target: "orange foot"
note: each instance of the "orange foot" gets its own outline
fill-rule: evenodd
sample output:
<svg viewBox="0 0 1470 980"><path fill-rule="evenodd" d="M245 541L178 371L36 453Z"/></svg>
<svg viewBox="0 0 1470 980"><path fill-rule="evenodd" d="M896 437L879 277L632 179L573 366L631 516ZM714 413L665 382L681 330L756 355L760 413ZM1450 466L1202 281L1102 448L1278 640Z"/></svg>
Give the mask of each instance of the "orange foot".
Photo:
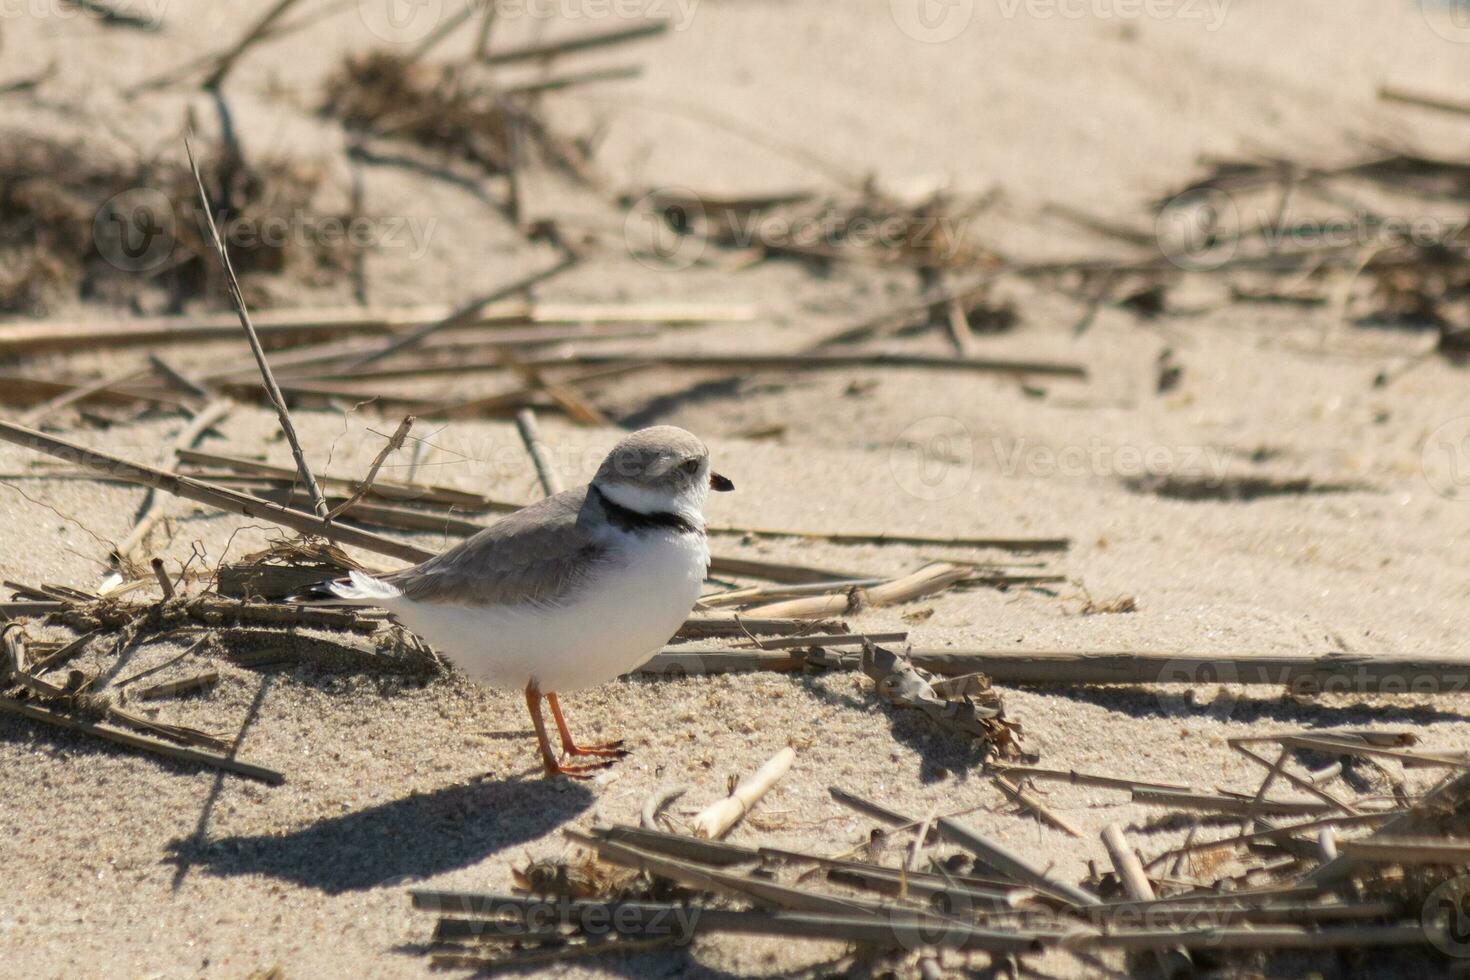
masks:
<svg viewBox="0 0 1470 980"><path fill-rule="evenodd" d="M611 759L620 759L630 755L630 750L624 748L622 739L612 742L596 744L587 746L579 746L574 743L563 743L564 754L570 756L593 756Z"/></svg>
<svg viewBox="0 0 1470 980"><path fill-rule="evenodd" d="M570 765L554 760L543 759L545 773L548 778L559 776L583 780L592 779L597 772L612 766L614 761L608 760L584 764L574 764Z"/></svg>

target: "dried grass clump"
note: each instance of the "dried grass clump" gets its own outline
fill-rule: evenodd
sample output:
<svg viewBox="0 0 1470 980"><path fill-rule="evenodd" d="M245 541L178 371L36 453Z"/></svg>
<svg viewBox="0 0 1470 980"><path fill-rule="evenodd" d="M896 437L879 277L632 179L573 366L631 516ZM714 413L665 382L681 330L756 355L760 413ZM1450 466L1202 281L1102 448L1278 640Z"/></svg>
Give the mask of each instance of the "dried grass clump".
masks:
<svg viewBox="0 0 1470 980"><path fill-rule="evenodd" d="M0 132L0 312L40 315L67 301L93 299L145 308L174 308L202 296L221 306L227 302L224 291L213 289L218 266L189 169L180 159L125 159L78 139L67 141L9 128ZM346 215L320 215L312 207L323 178L319 168L289 158L246 161L218 146L205 152L202 168L217 218L225 229L233 263L252 293L261 294L259 277L288 275L314 284L346 273L350 265L350 235L323 231L329 221L345 229ZM160 244L135 263L118 262L107 239L109 222L151 219ZM169 214L154 214L145 208L167 202ZM270 297L256 294L253 300L268 302Z"/></svg>
<svg viewBox="0 0 1470 980"><path fill-rule="evenodd" d="M515 141L519 136L526 148L535 147L547 163L576 178L587 174L588 150L583 142L555 135L523 101L499 97L491 85L472 78L473 67L422 63L397 52L378 50L347 56L325 83L321 113L342 121L347 128L378 137L403 140L479 166L492 175L511 172L517 158Z"/></svg>

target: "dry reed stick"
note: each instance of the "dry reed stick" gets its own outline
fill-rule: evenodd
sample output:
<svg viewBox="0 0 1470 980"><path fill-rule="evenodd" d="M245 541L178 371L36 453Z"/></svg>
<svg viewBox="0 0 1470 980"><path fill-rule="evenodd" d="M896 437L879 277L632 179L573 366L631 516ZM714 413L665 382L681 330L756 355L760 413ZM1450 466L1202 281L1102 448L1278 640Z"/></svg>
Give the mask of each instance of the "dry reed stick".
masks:
<svg viewBox="0 0 1470 980"><path fill-rule="evenodd" d="M223 510L269 521L303 534L320 536L332 541L415 563L433 556L433 552L364 531L328 522L321 518L249 495L124 459L11 423L0 420L0 439L101 471L115 478L137 483Z"/></svg>
<svg viewBox="0 0 1470 980"><path fill-rule="evenodd" d="M353 506L370 491L379 471L389 456L402 447L415 421L414 416L409 415L404 417L386 443L372 461L364 479L348 498L327 512L326 519L331 520Z"/></svg>
<svg viewBox="0 0 1470 980"><path fill-rule="evenodd" d="M313 502L313 508L319 516L326 516L327 506L321 491L312 475L292 422L289 410L273 376L263 348L251 322L246 304L226 248L215 224L209 199L190 142L185 139L186 151L199 193L202 208L217 252L226 275L227 282L240 322L261 373L264 386L275 409L280 425L289 445L300 476ZM277 7L260 24L265 26L296 0L281 0ZM206 86L215 88L232 61L221 65L214 84ZM251 43L251 35L241 43L241 51Z"/></svg>
<svg viewBox="0 0 1470 980"><path fill-rule="evenodd" d="M222 755L173 744L157 739L97 724L33 704L0 697L0 711L63 728L88 734L122 745L188 762L194 762L277 786L284 782L284 776L278 771L239 760L229 755Z"/></svg>
<svg viewBox="0 0 1470 980"><path fill-rule="evenodd" d="M1082 838L1082 833L1073 825L1047 807L1027 791L999 775L992 776L995 785L1013 802L1033 812L1044 822L1074 838Z"/></svg>
<svg viewBox="0 0 1470 980"><path fill-rule="evenodd" d="M295 4L298 0L278 0L275 6L251 26L233 47L220 56L214 69L204 81L202 86L209 91L219 89L239 59L252 47L266 38L277 21ZM208 204L206 200L205 209L208 213Z"/></svg>
<svg viewBox="0 0 1470 980"><path fill-rule="evenodd" d="M692 823L695 836L712 839L721 837L743 818L758 801L789 771L795 759L795 749L787 746L774 755L753 774L740 782L727 797L712 804L696 815Z"/></svg>
<svg viewBox="0 0 1470 980"><path fill-rule="evenodd" d="M517 412L515 417L516 427L528 454L531 458L544 495L549 497L561 492L562 487L559 475L551 461L549 450L541 436L534 411L528 407Z"/></svg>
<svg viewBox="0 0 1470 980"><path fill-rule="evenodd" d="M21 415L19 421L34 428L60 409L85 400L110 389L117 384L142 377L146 372L132 367L103 377L93 382L72 388L33 408Z"/></svg>

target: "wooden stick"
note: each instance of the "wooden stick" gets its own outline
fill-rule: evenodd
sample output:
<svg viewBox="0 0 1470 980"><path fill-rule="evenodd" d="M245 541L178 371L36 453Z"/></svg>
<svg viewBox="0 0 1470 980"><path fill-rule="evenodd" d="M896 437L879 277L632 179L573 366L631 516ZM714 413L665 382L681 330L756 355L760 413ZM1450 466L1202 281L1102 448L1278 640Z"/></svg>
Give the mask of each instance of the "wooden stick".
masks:
<svg viewBox="0 0 1470 980"><path fill-rule="evenodd" d="M970 575L971 567L944 563L937 563L915 571L907 576L865 589L854 589L845 594L800 598L759 606L749 610L751 615L771 617L810 618L831 618L866 608L873 608L910 601L945 590Z"/></svg>
<svg viewBox="0 0 1470 980"><path fill-rule="evenodd" d="M1070 546L1070 539L1063 537L1013 538L962 536L947 537L898 532L832 532L752 527L737 525L709 526L709 532L758 537L792 537L846 544L903 544L960 547L987 548L1016 552L1066 551Z"/></svg>
<svg viewBox="0 0 1470 980"><path fill-rule="evenodd" d="M150 489L146 495L140 516L124 541L113 549L110 558L115 569L133 561L154 527L162 519L164 511L162 499L155 490ZM176 468L180 452L198 443L212 427L224 418L232 408L231 403L223 400L210 403L193 416L190 422L175 438L168 453L170 469Z"/></svg>
<svg viewBox="0 0 1470 980"><path fill-rule="evenodd" d="M151 568L159 584L164 602L174 597L174 587L166 572L162 559L156 557L151 560Z"/></svg>
<svg viewBox="0 0 1470 980"><path fill-rule="evenodd" d="M144 372L134 368L128 368L103 377L93 382L74 387L29 410L20 417L20 421L29 426L35 427L62 408L85 400L108 390L117 384L143 376Z"/></svg>
<svg viewBox="0 0 1470 980"><path fill-rule="evenodd" d="M194 762L274 785L284 783L284 777L280 772L236 759L232 756L215 754L100 725L33 704L0 697L0 711L95 736L111 742L188 762Z"/></svg>
<svg viewBox="0 0 1470 980"><path fill-rule="evenodd" d="M1356 693L1412 690L1411 683L1435 683L1437 692L1470 690L1470 656L1421 657L1390 654L1354 654L1332 651L1319 653L1205 654L1126 651L982 651L922 650L913 652L915 665L937 673L956 674L983 672L998 682L1023 683L1145 684L1179 682L1202 677L1224 678L1226 682L1314 690L1350 690ZM1391 752L1364 748L1360 752ZM1342 748L1341 754L1351 754L1354 749ZM1294 745L1308 741L1294 738Z"/></svg>
<svg viewBox="0 0 1470 980"><path fill-rule="evenodd" d="M1241 744L1231 744L1232 749L1271 771L1303 790L1345 813L1351 814L1358 812L1352 805L1316 785L1311 781L1295 775L1285 768L1285 762L1290 750L1283 749L1281 757L1276 764L1252 752ZM1257 797L1264 797L1265 782Z"/></svg>
<svg viewBox="0 0 1470 980"><path fill-rule="evenodd" d="M569 253L551 267L521 278L465 305L443 317L390 342L381 347L354 360L343 369L348 376L361 377L364 368L378 361L409 350L437 332L464 326L480 319L493 304L528 289L557 275L574 265L578 259Z"/></svg>
<svg viewBox="0 0 1470 980"><path fill-rule="evenodd" d="M1458 115L1470 115L1470 102L1443 96L1428 94L1388 85L1381 85L1377 93L1380 100L1413 105Z"/></svg>
<svg viewBox="0 0 1470 980"><path fill-rule="evenodd" d="M1152 902L1156 897L1153 887L1137 855L1127 840L1121 828L1115 823L1109 823L1102 829L1101 836L1111 861L1125 892L1131 900L1142 902ZM1165 977L1181 976L1191 967L1192 962L1188 952L1181 947L1156 950L1159 965Z"/></svg>
<svg viewBox="0 0 1470 980"><path fill-rule="evenodd" d="M1330 949L1412 946L1428 945L1430 941L1427 931L1418 922L1411 925L1357 925L1319 929L1282 926L1183 930L1114 931L1102 934L1082 935L1062 940L1063 948L1101 948L1139 950L1163 949L1179 946L1191 949L1215 950Z"/></svg>
<svg viewBox="0 0 1470 980"><path fill-rule="evenodd" d="M1337 851L1353 860L1365 862L1410 865L1470 865L1470 842L1394 836L1382 834L1365 840L1343 840L1337 846Z"/></svg>
<svg viewBox="0 0 1470 980"><path fill-rule="evenodd" d="M719 871L610 840L591 836L565 828L562 834L575 842L594 851L600 859L622 866L641 870L651 875L667 878L689 887L757 902L764 906L786 910L842 914L896 912L900 910L862 899L811 892L775 883Z"/></svg>
<svg viewBox="0 0 1470 980"><path fill-rule="evenodd" d="M860 353L827 352L805 353L696 353L654 349L613 353L580 351L527 355L521 362L528 367L587 366L627 366L662 367L686 370L819 370L865 368L920 368L1014 375L1036 375L1087 379L1087 368L1073 363L989 358L964 358L951 356L882 352ZM376 380L498 371L506 368L502 357L479 360L465 358L449 364L411 364L370 370L326 371L309 376L323 380L371 379Z"/></svg>
<svg viewBox="0 0 1470 980"><path fill-rule="evenodd" d="M408 482L378 480L371 486L369 495L391 499L441 504L461 510L499 510L506 511L518 509L524 504L502 501L451 487ZM288 481L294 479L294 472L288 468L256 460L192 450L181 450L179 456L183 462L198 465L223 466L240 472L258 474ZM320 478L324 483L354 491L360 485L355 478L325 474Z"/></svg>
<svg viewBox="0 0 1470 980"><path fill-rule="evenodd" d="M208 388L201 382L187 375L156 353L148 353L149 364L157 374L171 385L183 393L202 399L207 399L211 396Z"/></svg>
<svg viewBox="0 0 1470 980"><path fill-rule="evenodd" d="M665 832L656 826L648 828L616 825L606 828L594 828L591 833L600 839L608 839L642 849L701 864L725 867L742 864L753 864L761 860L762 854L759 850L710 839L706 839ZM662 795L671 791L665 786L655 795Z"/></svg>
<svg viewBox="0 0 1470 980"><path fill-rule="evenodd" d="M940 817L936 820L940 835L969 850L991 868L1016 881L1075 906L1091 906L1099 903L1099 898L1077 886L1054 879L1035 867L1015 852L951 817Z"/></svg>
<svg viewBox="0 0 1470 980"><path fill-rule="evenodd" d="M226 275L228 286L240 320L261 374L263 383L277 414L278 420L289 445L299 474L312 500L315 512L324 518L328 509L321 491L312 475L292 422L289 410L273 376L263 348L253 326L227 250L215 224L209 199L190 142L186 139L186 150L199 193L201 205L217 252ZM245 50L265 27L296 0L280 0L277 6L241 44L233 56L221 65L205 87L216 89L236 57Z"/></svg>
<svg viewBox="0 0 1470 980"><path fill-rule="evenodd" d="M220 57L214 69L202 84L206 90L215 90L219 89L238 60L252 47L269 36L271 29L283 14L285 14L298 0L278 0L275 6L251 27L232 48ZM205 205L206 214L210 209L206 200Z"/></svg>
<svg viewBox="0 0 1470 980"><path fill-rule="evenodd" d="M710 839L720 838L742 819L757 802L789 771L795 759L795 749L788 745L772 757L753 774L740 782L729 796L708 806L695 817L692 824L694 835Z"/></svg>
<svg viewBox="0 0 1470 980"><path fill-rule="evenodd" d="M404 417L392 435L373 460L364 479L348 498L328 511L325 516L329 521L354 505L371 490L378 473L388 457L401 448L415 421L414 416L409 415Z"/></svg>
<svg viewBox="0 0 1470 980"><path fill-rule="evenodd" d="M1266 799L1259 800L1229 796L1154 790L1134 789L1131 794L1133 802L1177 808L1238 815L1249 815L1257 811L1268 814L1289 815L1318 814L1327 808L1327 804L1316 802L1272 800Z"/></svg>
<svg viewBox="0 0 1470 980"><path fill-rule="evenodd" d="M1150 867L1170 859L1195 853L1246 845L1253 842L1285 839L1302 832L1310 832L1328 826L1356 826L1383 822L1393 817L1394 812L1362 813L1351 816L1334 816L1307 820L1300 822L1214 840L1189 842L1182 846L1166 850L1148 861Z"/></svg>
<svg viewBox="0 0 1470 980"><path fill-rule="evenodd" d="M40 676L70 659L85 648L90 641L98 635L98 631L94 630L84 633L55 651L40 658L30 665L29 672L36 676Z"/></svg>
<svg viewBox="0 0 1470 980"><path fill-rule="evenodd" d="M132 462L18 425L0 420L0 439L104 472L113 477L138 483L203 504L246 516L270 521L303 534L320 536L336 542L415 563L433 556L433 552L364 531L332 523L318 517L245 494L138 463Z"/></svg>
<svg viewBox="0 0 1470 980"><path fill-rule="evenodd" d="M236 337L239 329L237 316L230 314L137 318L114 321L13 321L0 324L0 352L8 354L70 349L80 344L98 347L195 343ZM674 324L748 322L756 318L756 310L749 306L676 304L559 304L516 302L486 306L477 317L437 329L476 330L488 327L519 325ZM415 330L449 318L456 312L443 306L366 310L360 307L291 309L262 311L251 316L258 335L275 339L324 337L334 340L353 335L391 335Z"/></svg>
<svg viewBox="0 0 1470 980"><path fill-rule="evenodd" d="M549 452L540 434L534 411L529 408L524 408L517 412L515 418L517 429L534 465L544 495L549 497L561 492L562 487L559 476L551 462Z"/></svg>
<svg viewBox="0 0 1470 980"><path fill-rule="evenodd" d="M648 902L608 902L573 899L554 904L560 918L547 925L575 925L585 922L618 922L634 933L643 928L661 928L666 934L671 923L688 922L690 933L675 933L686 940L696 932L720 932L864 943L880 948L917 948L923 945L998 953L1040 952L1042 943L1036 934L997 931L934 916L885 919L862 914L745 911L714 907ZM473 939L503 933L507 914L524 921L526 910L546 907L546 899L538 896L493 895L421 890L411 893L415 908L455 917L441 920L440 926L454 924L450 930L437 935L444 939Z"/></svg>
<svg viewBox="0 0 1470 980"><path fill-rule="evenodd" d="M209 671L202 674L178 680L156 684L137 692L136 697L142 700L153 700L201 690L217 683L220 675L214 671Z"/></svg>
<svg viewBox="0 0 1470 980"><path fill-rule="evenodd" d="M521 61L550 59L555 56L657 36L668 30L669 25L667 21L655 20L625 28L579 34L556 41L535 43L490 54L483 59L484 63L491 65L504 65Z"/></svg>
<svg viewBox="0 0 1470 980"><path fill-rule="evenodd" d="M1464 772L1445 781L1423 797L1407 811L1397 814L1366 840L1370 841L1380 838L1417 837L1426 824L1431 826L1443 813L1457 813L1470 802L1470 772ZM1303 883L1326 889L1336 886L1351 875L1358 862L1350 853L1341 853L1337 858L1327 862L1306 876ZM1346 850L1346 841L1339 844L1340 850Z"/></svg>
<svg viewBox="0 0 1470 980"><path fill-rule="evenodd" d="M1044 822L1074 838L1079 838L1083 836L1076 827L1052 811L1028 792L999 775L992 776L995 785L1012 801L1033 812Z"/></svg>
<svg viewBox="0 0 1470 980"><path fill-rule="evenodd" d="M1183 784L1149 782L1077 772L1073 770L1056 770L1025 766L1015 766L1001 763L994 766L1002 774L1035 779L1062 781L1074 784L1129 790L1137 788L1186 792L1190 791L1190 787Z"/></svg>
<svg viewBox="0 0 1470 980"><path fill-rule="evenodd" d="M757 649L768 650L790 649L816 646L823 647L862 646L865 641L875 643L903 643L909 634L905 631L898 632L863 634L812 634L774 639L758 640L753 644Z"/></svg>

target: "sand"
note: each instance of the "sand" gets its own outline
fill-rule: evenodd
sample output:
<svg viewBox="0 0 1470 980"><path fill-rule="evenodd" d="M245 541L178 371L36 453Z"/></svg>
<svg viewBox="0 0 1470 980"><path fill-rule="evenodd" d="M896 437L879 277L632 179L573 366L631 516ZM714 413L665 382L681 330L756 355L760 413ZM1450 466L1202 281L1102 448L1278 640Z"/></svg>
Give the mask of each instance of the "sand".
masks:
<svg viewBox="0 0 1470 980"><path fill-rule="evenodd" d="M699 433L739 490L711 501L713 523L813 530L1072 538L1056 588L964 591L849 617L853 629L909 629L915 646L959 649L1442 654L1464 652L1470 577L1460 544L1470 530L1470 503L1437 492L1424 470L1429 435L1467 412L1462 371L1432 358L1381 388L1374 375L1424 346L1416 332L1346 326L1332 311L1221 304L1209 283L1186 283L1171 301L1203 312L1147 322L1109 306L1078 336L1079 303L1035 286L1008 285L1023 325L979 342L979 353L1085 362L1089 381L1047 380L1034 398L1006 378L894 368L744 375L658 371L606 386L598 400L621 424L674 423ZM159 703L160 718L238 734L241 756L287 774L274 788L170 764L15 720L0 720L1 973L32 976L241 977L278 966L286 976L420 976L432 921L408 905L413 886L507 891L512 867L568 852L561 829L635 818L646 795L667 781L691 787L674 812L695 811L788 742L799 749L795 768L730 839L832 854L865 839L871 825L829 799L834 784L919 815L969 809L968 821L1077 881L1106 856L1097 832L1117 821L1150 853L1180 841L1186 828L1145 829L1152 813L1116 791L1045 785L1047 803L1085 833L1076 841L1015 812L975 767L974 753L916 717L887 710L854 674L625 680L566 699L579 734L627 738L634 754L590 785L541 780L519 694L483 690L455 674L424 680L311 669L251 671L211 660L223 679L209 694ZM1415 3L1196 4L1200 16L1045 15L1045 5L977 4L967 29L943 44L910 39L880 0L831 5L706 0L668 37L588 64L645 63L643 79L551 101L568 127L597 114L609 125L597 159L619 189L683 184L723 193L830 184L833 167L904 189L946 182L960 194L999 193L971 232L1013 258L1116 254L1119 245L1040 211L1050 201L1147 228L1145 203L1192 176L1198 156L1247 152L1346 159L1372 139L1408 138L1451 157L1470 144L1464 121L1381 104L1373 93L1383 81L1454 93L1470 82L1464 46L1433 32ZM1042 765L1208 787L1254 788L1260 773L1224 745L1228 736L1301 726L1412 727L1428 748L1463 748L1470 733L1466 695L1292 697L1202 682L1191 686L1004 690L1006 705ZM667 300L755 304L753 324L683 329L668 342L684 350L787 350L911 297L913 282L899 274L840 264L826 277L779 261L739 271L647 267L620 246L624 215L589 192L538 174L527 187L532 214L576 214L603 244L585 266L537 292L551 300ZM108 28L46 8L42 15L5 18L5 78L61 65L39 105L0 102L0 122L96 129L143 148L173 148L187 105L212 119L203 97L175 92L129 103L117 88L239 34L255 11L167 9L159 35ZM376 213L419 221L424 240L368 256L371 299L382 304L454 303L548 262L472 192L390 167L363 174ZM125 536L143 493L118 485L27 476L28 454L0 446L0 568L9 580L93 586L103 573L108 542ZM311 112L317 86L340 53L374 40L352 10L321 29L263 48L241 64L229 87L246 148L337 156L343 135ZM687 948L574 965L574 975L780 975L818 966L843 952L832 945L712 937ZM417 430L434 444L421 472L439 482L529 501L536 481L510 424L459 422ZM1035 561L954 547L850 546L730 535L716 541L721 552L896 575L936 556ZM361 473L397 419L347 405L295 413L314 467ZM268 541L263 526L176 502L155 550L175 569L197 549L212 564ZM1309 480L1341 489L1249 499L1177 499L1151 491L1149 477ZM161 412L105 431L62 415L68 438L151 460L182 423ZM288 459L269 413L240 406L203 448ZM565 480L585 479L618 434L543 420ZM168 640L81 661L115 674L165 662L185 645ZM351 300L345 282L281 285L277 302L332 305ZM24 364L27 373L104 367L138 355L78 353ZM170 351L185 366L247 357L242 341ZM1178 389L1157 395L1154 365L1166 346L1185 370ZM1082 615L1086 601L1135 597L1132 614ZM99 318L129 311L81 301L59 312ZM679 105L737 120L750 135L690 117ZM933 333L895 342L905 350L945 351ZM584 18L545 33L607 25ZM827 168L779 148L800 144ZM538 30L512 21L506 42Z"/></svg>

